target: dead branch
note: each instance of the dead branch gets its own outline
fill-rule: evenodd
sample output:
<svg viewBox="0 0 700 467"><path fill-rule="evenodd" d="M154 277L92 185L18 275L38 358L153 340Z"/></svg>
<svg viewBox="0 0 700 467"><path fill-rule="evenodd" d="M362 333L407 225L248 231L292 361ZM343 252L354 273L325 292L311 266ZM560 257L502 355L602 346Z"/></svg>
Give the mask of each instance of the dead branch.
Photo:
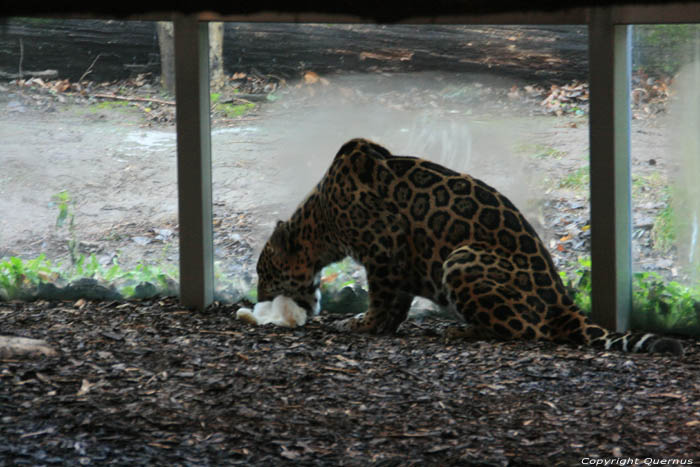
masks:
<svg viewBox="0 0 700 467"><path fill-rule="evenodd" d="M92 97L96 97L98 98L118 100L136 102L148 102L166 105L175 105L175 101L167 101L153 98L131 97L120 96L109 94L103 94L99 93L97 94L92 94Z"/></svg>
<svg viewBox="0 0 700 467"><path fill-rule="evenodd" d="M21 37L19 38L20 54L18 69L18 79L22 79L22 65L24 56L24 52L23 41Z"/></svg>
<svg viewBox="0 0 700 467"><path fill-rule="evenodd" d="M84 78L92 72L95 64L102 54L98 53L94 60L92 62L86 70L81 76L78 81L78 82L82 82Z"/></svg>

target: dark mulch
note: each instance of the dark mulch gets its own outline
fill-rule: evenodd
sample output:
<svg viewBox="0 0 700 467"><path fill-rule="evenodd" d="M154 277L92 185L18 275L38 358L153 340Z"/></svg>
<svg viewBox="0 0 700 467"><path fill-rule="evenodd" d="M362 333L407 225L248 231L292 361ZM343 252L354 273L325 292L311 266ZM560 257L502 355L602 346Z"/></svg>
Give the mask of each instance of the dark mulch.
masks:
<svg viewBox="0 0 700 467"><path fill-rule="evenodd" d="M445 322L431 321L405 323L397 337L336 334L326 325L332 317L323 316L296 330L250 326L232 318L232 307L216 307L202 313L184 310L171 300L137 303L103 302L0 304L0 334L47 339L59 352L59 357L0 360L0 465L91 465L284 465L581 465L581 458L625 457L700 461L700 344L684 339L685 357L632 355L529 342L462 342L445 345L440 334Z"/></svg>

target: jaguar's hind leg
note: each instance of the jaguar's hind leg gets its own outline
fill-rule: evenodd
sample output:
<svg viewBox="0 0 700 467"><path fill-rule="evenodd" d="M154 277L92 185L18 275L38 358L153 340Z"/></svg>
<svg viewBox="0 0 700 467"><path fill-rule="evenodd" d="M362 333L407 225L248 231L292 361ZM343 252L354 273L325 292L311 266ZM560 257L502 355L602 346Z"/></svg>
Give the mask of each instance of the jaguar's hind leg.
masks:
<svg viewBox="0 0 700 467"><path fill-rule="evenodd" d="M488 248L475 245L465 245L453 251L446 260L443 266L443 283L452 307L458 312L468 325L466 336L472 338L488 338L497 337L503 339L519 338L530 339L550 339L548 326L542 326L544 310L539 311L527 302L530 295L519 286L518 268L510 256ZM457 336L461 332L451 331L446 337Z"/></svg>

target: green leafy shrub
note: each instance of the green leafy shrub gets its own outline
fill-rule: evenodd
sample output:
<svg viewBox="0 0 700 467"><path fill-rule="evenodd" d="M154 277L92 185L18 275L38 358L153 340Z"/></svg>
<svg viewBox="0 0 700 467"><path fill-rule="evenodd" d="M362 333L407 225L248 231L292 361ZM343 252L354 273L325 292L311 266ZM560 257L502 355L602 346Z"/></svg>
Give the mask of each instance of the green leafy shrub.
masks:
<svg viewBox="0 0 700 467"><path fill-rule="evenodd" d="M635 273L633 294L634 306L634 312L632 316L632 326L681 334L700 335L700 288L683 285L675 281L666 281L658 274L654 272Z"/></svg>
<svg viewBox="0 0 700 467"><path fill-rule="evenodd" d="M226 103L221 102L221 93L210 93L210 102L214 111L223 113L228 118L235 118L243 115L254 108L255 108L255 104L251 102L244 102L240 104Z"/></svg>
<svg viewBox="0 0 700 467"><path fill-rule="evenodd" d="M639 329L646 329L659 332L672 333L696 336L700 335L700 283L693 286L685 285L675 281L666 281L656 272L640 272L633 275L633 312L631 318L631 327ZM590 278L591 264L590 258L586 257L578 259L578 266L571 275L561 270L560 275L571 293L574 300L584 313L590 313L591 307L591 282Z"/></svg>
<svg viewBox="0 0 700 467"><path fill-rule="evenodd" d="M0 298L7 300L30 299L40 295L39 286L43 284L51 284L69 289L70 285L85 279L94 279L95 285L104 284L115 290L125 299L144 298L156 295L173 295L177 293L177 270L173 267L169 269L162 267L140 263L130 270L123 270L115 258L110 265L102 265L93 253L89 256L79 255L75 264L64 268L60 262L53 264L43 254L33 260L25 260L15 257L0 262ZM60 296L60 288L56 294Z"/></svg>
<svg viewBox="0 0 700 467"><path fill-rule="evenodd" d="M43 254L32 260L24 261L19 258L13 257L0 262L0 297L9 300L18 299L22 298L26 291L35 287L43 281L48 281L57 279L59 275L55 269Z"/></svg>

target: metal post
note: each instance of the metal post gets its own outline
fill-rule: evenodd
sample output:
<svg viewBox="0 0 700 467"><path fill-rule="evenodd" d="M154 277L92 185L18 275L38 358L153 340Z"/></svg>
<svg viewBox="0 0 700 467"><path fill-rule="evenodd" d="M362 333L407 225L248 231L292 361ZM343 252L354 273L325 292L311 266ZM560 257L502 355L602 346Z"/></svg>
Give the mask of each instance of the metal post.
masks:
<svg viewBox="0 0 700 467"><path fill-rule="evenodd" d="M611 8L602 7L590 9L589 32L590 142L590 180L592 256L592 319L605 327L619 331L627 329L632 303L631 274L631 223L630 130L630 85L631 55L629 26L613 24Z"/></svg>
<svg viewBox="0 0 700 467"><path fill-rule="evenodd" d="M203 309L213 301L213 262L212 195L210 123L208 23L199 23L196 17L177 14L174 23L176 87L179 218L180 258L180 300L185 307Z"/></svg>

